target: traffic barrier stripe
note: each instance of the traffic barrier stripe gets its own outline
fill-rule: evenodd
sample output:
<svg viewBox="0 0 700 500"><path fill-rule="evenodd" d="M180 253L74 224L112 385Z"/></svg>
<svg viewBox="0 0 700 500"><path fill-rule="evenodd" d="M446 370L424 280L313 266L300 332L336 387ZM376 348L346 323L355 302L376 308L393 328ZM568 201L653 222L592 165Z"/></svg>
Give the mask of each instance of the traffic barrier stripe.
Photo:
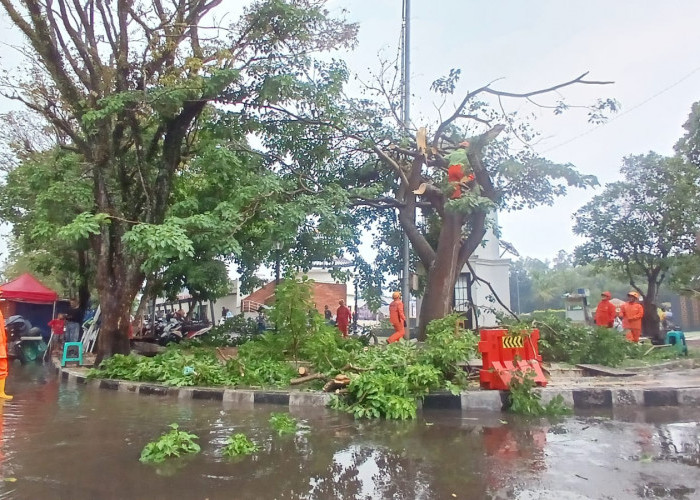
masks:
<svg viewBox="0 0 700 500"><path fill-rule="evenodd" d="M502 348L524 348L524 341L523 337L519 335L517 336L512 336L508 335L502 337Z"/></svg>

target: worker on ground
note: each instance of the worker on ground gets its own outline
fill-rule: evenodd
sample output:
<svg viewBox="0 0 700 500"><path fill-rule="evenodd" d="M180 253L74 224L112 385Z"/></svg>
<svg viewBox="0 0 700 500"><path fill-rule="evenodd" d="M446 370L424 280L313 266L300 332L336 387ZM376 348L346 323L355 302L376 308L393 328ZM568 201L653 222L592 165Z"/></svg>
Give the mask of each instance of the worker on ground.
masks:
<svg viewBox="0 0 700 500"><path fill-rule="evenodd" d="M611 301L612 296L610 292L606 291L601 294L601 299L597 306L595 314L595 324L602 327L613 328L616 315L616 307Z"/></svg>
<svg viewBox="0 0 700 500"><path fill-rule="evenodd" d="M623 322L623 327L626 332L626 339L638 343L641 335L642 325L642 318L644 314L643 306L638 302L639 294L634 291L630 291L627 296L628 301L621 306L620 315Z"/></svg>
<svg viewBox="0 0 700 500"><path fill-rule="evenodd" d="M406 320L404 310L404 306L402 301L400 292L393 292L392 296L393 300L389 307L390 317L390 321L394 329L394 333L388 338L388 343L392 343L397 341L404 337Z"/></svg>
<svg viewBox="0 0 700 500"><path fill-rule="evenodd" d="M5 389L6 379L9 373L8 368L7 337L5 327L5 319L1 311L0 314L0 399L10 400L14 397L6 394Z"/></svg>
<svg viewBox="0 0 700 500"><path fill-rule="evenodd" d="M343 337L348 337L348 331L351 314L350 309L345 305L344 300L340 299L339 302L339 306L336 312L336 324L341 333Z"/></svg>

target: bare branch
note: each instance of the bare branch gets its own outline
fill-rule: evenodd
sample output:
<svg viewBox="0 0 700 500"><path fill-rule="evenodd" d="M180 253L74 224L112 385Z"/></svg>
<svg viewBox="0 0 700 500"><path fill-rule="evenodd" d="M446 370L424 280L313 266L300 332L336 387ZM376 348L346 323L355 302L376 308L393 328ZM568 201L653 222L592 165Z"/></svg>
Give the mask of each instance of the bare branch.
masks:
<svg viewBox="0 0 700 500"><path fill-rule="evenodd" d="M496 301L500 304L502 308L508 312L514 319L519 320L519 317L508 307L503 302L498 294L495 290L490 282L478 276L469 262L467 260L466 264L473 278L477 281L484 284L488 287Z"/></svg>
<svg viewBox="0 0 700 500"><path fill-rule="evenodd" d="M482 93L503 97L520 98L528 98L533 96L552 92L565 87L578 84L589 85L605 85L615 83L611 81L593 81L584 79L590 72L586 72L581 75L571 80L546 88L523 93L517 93L495 90L490 88L492 82L480 88L466 94L466 95L458 106L453 114L440 124L435 134L433 141L433 147L437 148L440 138L451 123L463 116L463 109L471 99Z"/></svg>

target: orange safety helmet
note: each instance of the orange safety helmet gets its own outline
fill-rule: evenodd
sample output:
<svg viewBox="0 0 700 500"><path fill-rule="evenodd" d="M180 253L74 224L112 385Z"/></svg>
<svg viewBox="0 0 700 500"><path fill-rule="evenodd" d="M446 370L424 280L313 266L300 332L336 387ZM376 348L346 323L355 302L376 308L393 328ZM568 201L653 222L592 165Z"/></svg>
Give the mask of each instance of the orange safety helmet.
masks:
<svg viewBox="0 0 700 500"><path fill-rule="evenodd" d="M601 293L601 297L602 296L610 298L612 297L611 293L609 291L605 291Z"/></svg>
<svg viewBox="0 0 700 500"><path fill-rule="evenodd" d="M636 298L637 299L639 299L640 296L638 292L634 291L629 291L631 292L628 292L627 296L632 296Z"/></svg>

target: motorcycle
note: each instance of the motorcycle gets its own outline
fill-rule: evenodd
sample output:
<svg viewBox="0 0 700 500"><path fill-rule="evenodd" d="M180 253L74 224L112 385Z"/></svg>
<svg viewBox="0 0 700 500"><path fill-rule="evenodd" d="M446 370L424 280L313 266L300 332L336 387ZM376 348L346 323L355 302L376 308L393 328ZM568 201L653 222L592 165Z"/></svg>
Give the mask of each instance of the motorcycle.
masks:
<svg viewBox="0 0 700 500"><path fill-rule="evenodd" d="M30 322L20 315L14 315L7 318L5 322L5 326L7 335L7 347L8 359L12 360L19 359L20 363L23 365L33 361L41 361L43 353L46 351L47 346L43 339L41 330L37 327L32 327Z"/></svg>

